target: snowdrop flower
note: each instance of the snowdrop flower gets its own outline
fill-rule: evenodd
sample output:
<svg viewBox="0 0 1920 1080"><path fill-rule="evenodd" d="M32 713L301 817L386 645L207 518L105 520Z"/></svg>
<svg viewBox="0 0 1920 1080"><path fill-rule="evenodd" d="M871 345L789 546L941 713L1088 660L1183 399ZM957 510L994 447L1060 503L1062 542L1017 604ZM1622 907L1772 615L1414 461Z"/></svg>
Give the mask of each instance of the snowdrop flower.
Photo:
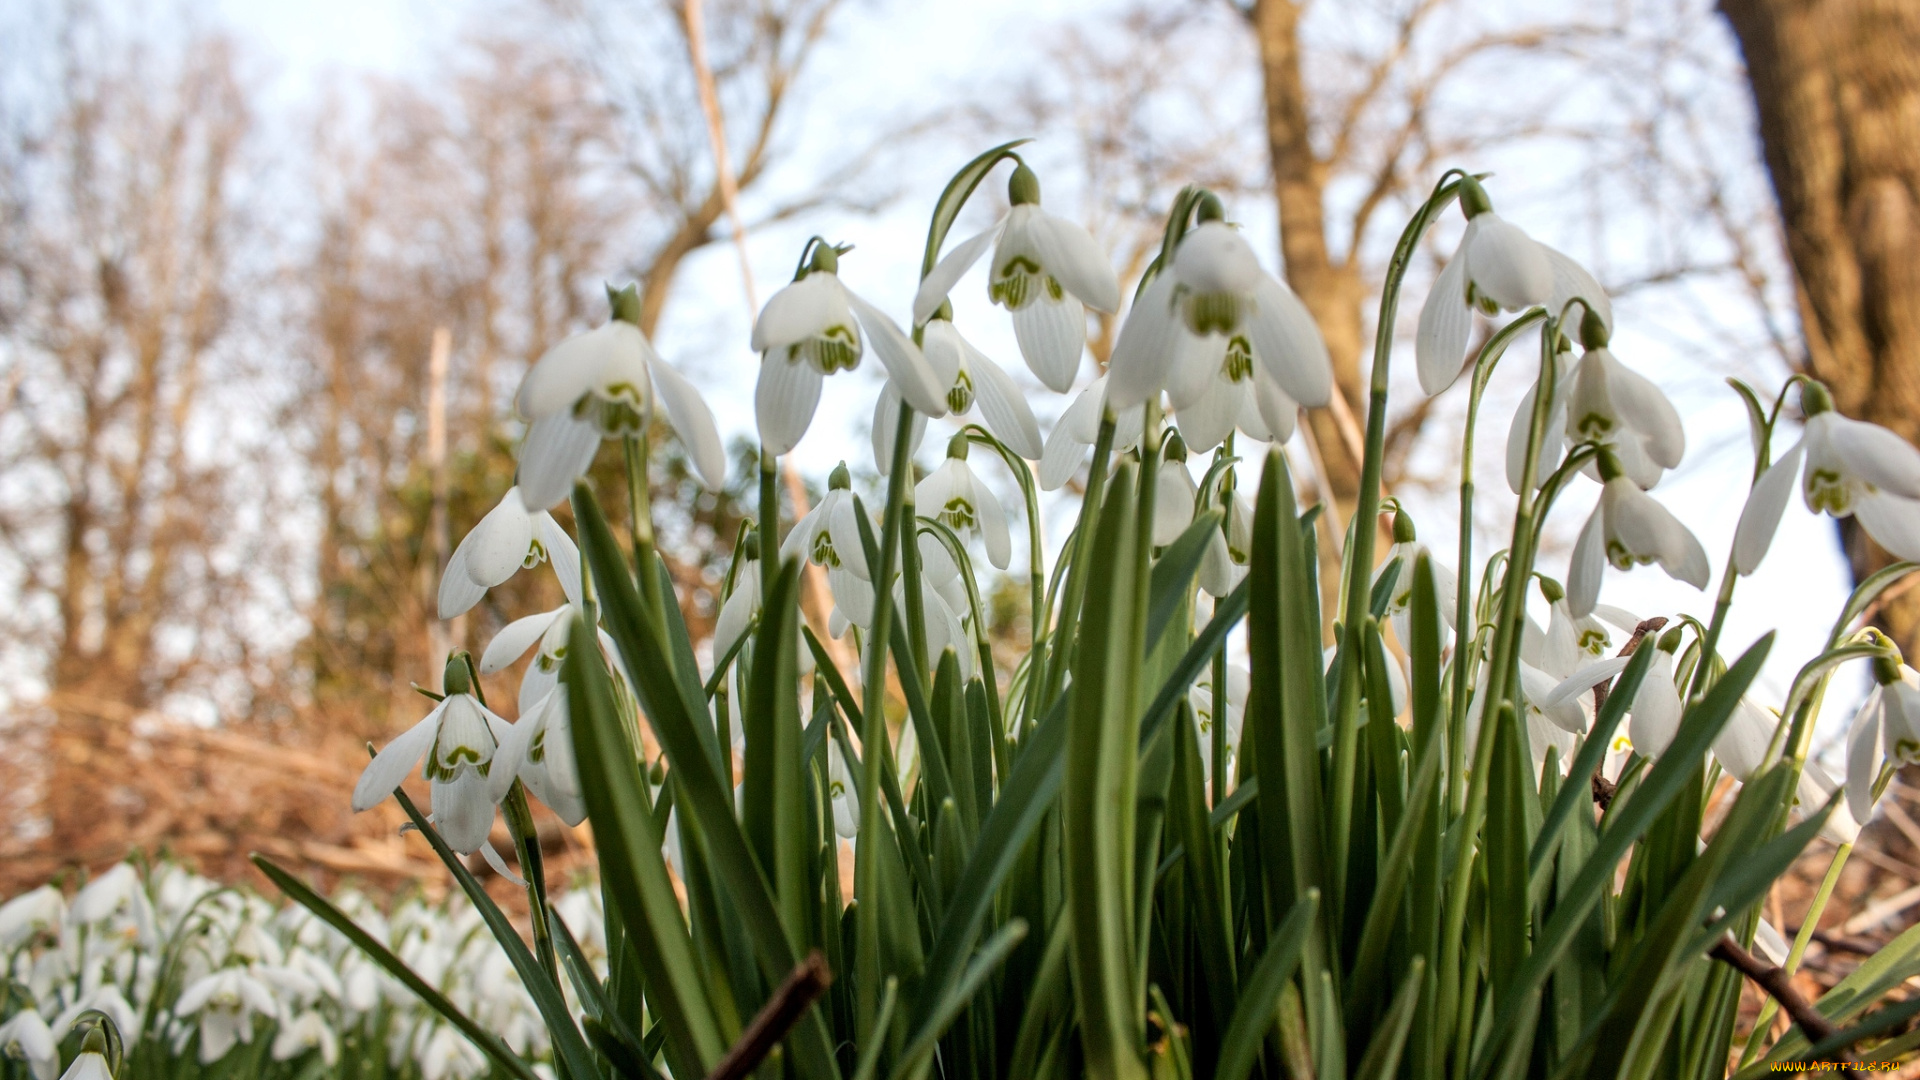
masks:
<svg viewBox="0 0 1920 1080"><path fill-rule="evenodd" d="M423 719L389 743L368 765L355 786L351 806L360 813L382 802L424 758L423 774L430 782L431 816L450 848L464 855L489 847L487 840L496 810L486 781L500 743L509 735L510 724L486 708L471 693L464 662L449 663L443 680L448 695Z"/></svg>
<svg viewBox="0 0 1920 1080"><path fill-rule="evenodd" d="M450 619L469 610L493 587L505 582L521 569L530 569L549 559L570 601L579 603L580 575L579 553L573 541L545 509L529 511L518 487L510 488L495 508L487 513L461 541L450 558L439 587L438 609L441 619Z"/></svg>
<svg viewBox="0 0 1920 1080"><path fill-rule="evenodd" d="M1190 340L1175 366L1168 388L1176 415L1177 426L1193 450L1204 452L1220 445L1235 428L1259 441L1280 443L1292 438L1300 405L1277 384L1265 364L1256 362L1252 347L1244 337L1225 338L1211 335Z"/></svg>
<svg viewBox="0 0 1920 1080"><path fill-rule="evenodd" d="M851 478L845 463L841 462L830 474L827 494L796 523L781 546L780 555L782 560L803 558L832 572L840 571L868 581L871 577L859 531L856 503L851 489Z"/></svg>
<svg viewBox="0 0 1920 1080"><path fill-rule="evenodd" d="M838 250L814 240L810 259L793 282L772 296L758 316L751 335L751 347L763 356L755 397L758 428L764 453L779 455L791 450L805 433L816 410L824 377L857 367L863 355L862 329L906 402L926 416L939 417L947 412L946 391L917 345L883 313L843 285L837 275Z"/></svg>
<svg viewBox="0 0 1920 1080"><path fill-rule="evenodd" d="M488 780L488 796L495 804L506 797L514 779L523 781L525 788L570 826L577 826L587 817L571 732L571 718L566 684L555 685L530 711L524 711L519 722L511 726L501 741Z"/></svg>
<svg viewBox="0 0 1920 1080"><path fill-rule="evenodd" d="M1808 760L1803 766L1793 803L1802 815L1814 812L1825 805L1841 784L1817 762ZM1862 826L1852 813L1847 799L1841 799L1829 814L1820 831L1822 837L1835 844L1851 844L1857 841Z"/></svg>
<svg viewBox="0 0 1920 1080"><path fill-rule="evenodd" d="M420 1067L423 1080L465 1080L483 1075L488 1071L489 1063L484 1054L450 1025L436 1024L429 1030L422 1028L416 1038L415 1061Z"/></svg>
<svg viewBox="0 0 1920 1080"><path fill-rule="evenodd" d="M1196 227L1180 241L1172 260L1147 286L1120 331L1109 366L1111 406L1120 410L1142 403L1170 386L1177 387L1191 409L1207 396L1209 380L1223 379L1237 385L1249 379L1255 366L1262 368L1286 399L1310 407L1325 406L1330 399L1332 380L1328 352L1310 313L1292 292L1260 268L1251 247L1236 229L1226 223L1218 200L1209 195L1199 202ZM1276 415L1265 426L1276 427Z"/></svg>
<svg viewBox="0 0 1920 1080"><path fill-rule="evenodd" d="M175 1006L175 1014L182 1017L198 1015L200 1042L198 1058L202 1065L210 1064L223 1057L238 1043L251 1043L255 1014L273 1018L278 1014L272 990L241 968L231 967L201 978L184 988Z"/></svg>
<svg viewBox="0 0 1920 1080"><path fill-rule="evenodd" d="M1477 309L1489 316L1548 302L1555 290L1557 254L1493 212L1484 189L1469 176L1460 181L1460 203L1468 224L1457 249L1435 280L1420 315L1416 339L1416 365L1423 390L1431 397L1445 390L1457 379L1463 367L1472 314Z"/></svg>
<svg viewBox="0 0 1920 1080"><path fill-rule="evenodd" d="M1108 313L1119 310L1119 283L1102 250L1083 226L1042 210L1038 177L1022 162L1009 178L1010 211L990 228L952 248L924 279L914 303L914 321L929 326L955 284L991 246L993 250L988 290L990 299L1011 312L1017 341L1030 370L1052 389L1064 393L1071 385L1080 362L1086 334L1085 307Z"/></svg>
<svg viewBox="0 0 1920 1080"><path fill-rule="evenodd" d="M973 644L964 622L970 613L969 597L958 567L942 542L924 531L918 537L924 631L930 657L937 657L948 647L956 651L963 680L972 678L975 658ZM838 639L851 625L870 630L874 606L872 585L852 578L846 596L836 594L836 607L829 620L829 633ZM896 618L903 618L907 609L902 578L893 581L893 609Z"/></svg>
<svg viewBox="0 0 1920 1080"><path fill-rule="evenodd" d="M1750 698L1742 697L1714 742L1711 750L1724 772L1744 784L1758 771L1763 764L1779 722L1777 715L1753 702Z"/></svg>
<svg viewBox="0 0 1920 1080"><path fill-rule="evenodd" d="M1683 707L1674 679L1673 658L1681 639L1681 629L1676 627L1664 633L1652 647L1657 649L1631 705L1629 734L1633 748L1649 759L1658 758L1672 742L1682 717ZM1619 674L1628 664L1630 657L1613 657L1591 664L1553 686L1543 700L1548 707L1578 704L1593 687ZM1642 647L1647 647L1647 639L1643 639Z"/></svg>
<svg viewBox="0 0 1920 1080"><path fill-rule="evenodd" d="M0 906L0 951L12 951L44 933L58 934L66 908L66 903L60 892L51 885L44 885L20 895Z"/></svg>
<svg viewBox="0 0 1920 1080"><path fill-rule="evenodd" d="M1011 560L1011 539L1004 509L992 491L974 475L968 464L969 440L964 434L956 434L949 444L947 460L915 486L915 502L924 512L947 526L964 542L971 535L981 536L994 567L1004 570ZM1189 495L1187 515L1191 518L1191 499Z"/></svg>
<svg viewBox="0 0 1920 1080"><path fill-rule="evenodd" d="M1104 411L1107 407L1108 376L1102 375L1080 393L1063 413L1046 440L1038 470L1042 490L1056 490L1067 482L1084 461L1087 450L1096 443ZM1139 403L1118 413L1112 452L1120 453L1137 446L1143 433L1145 412L1144 403Z"/></svg>
<svg viewBox="0 0 1920 1080"><path fill-rule="evenodd" d="M1436 607L1447 628L1456 626L1457 580L1452 570L1436 558L1425 544L1418 541L1414 522L1404 511L1396 509L1393 521L1394 542L1387 550L1385 560L1375 574L1372 582L1376 587L1391 565L1396 573L1387 604L1387 612L1399 640L1405 645L1411 645L1410 605L1415 582L1416 563L1421 555L1427 555L1433 578Z"/></svg>
<svg viewBox="0 0 1920 1080"><path fill-rule="evenodd" d="M1625 476L1610 452L1602 451L1599 460L1604 486L1599 503L1580 534L1573 553L1567 587L1570 612L1578 617L1594 612L1605 566L1627 571L1638 565L1657 564L1672 578L1704 590L1712 573L1706 553L1698 540L1674 515Z"/></svg>
<svg viewBox="0 0 1920 1080"><path fill-rule="evenodd" d="M1530 616L1523 627L1522 658L1559 679L1565 679L1583 667L1606 658L1612 640L1606 622L1629 632L1638 626L1639 619L1631 613L1609 605L1596 604L1593 615L1574 616L1564 590L1556 580L1540 575L1538 586L1550 609L1548 626L1543 631Z"/></svg>
<svg viewBox="0 0 1920 1080"><path fill-rule="evenodd" d="M1611 450L1625 474L1644 490L1656 486L1665 470L1677 467L1685 453L1685 432L1677 411L1657 385L1621 363L1606 347L1607 329L1596 314L1587 312L1581 329L1587 349L1556 389L1556 400L1535 471L1535 486L1543 484L1569 443L1593 443ZM1533 409L1534 390L1530 388L1515 413L1508 436L1506 463L1509 488L1519 491ZM1586 472L1598 479L1597 465L1589 464Z"/></svg>
<svg viewBox="0 0 1920 1080"><path fill-rule="evenodd" d="M860 807L858 786L839 743L829 737L828 768L828 787L836 833L845 839L854 839L858 833L860 818Z"/></svg>
<svg viewBox="0 0 1920 1080"><path fill-rule="evenodd" d="M1802 438L1761 476L1754 486L1736 530L1733 560L1741 575L1751 574L1766 556L1797 475L1802 475L1802 497L1811 512L1825 512L1838 519L1851 515L1883 547L1900 559L1920 559L1920 451L1893 432L1874 424L1848 419L1834 410L1830 395L1819 383L1805 383L1801 398L1807 417Z"/></svg>
<svg viewBox="0 0 1920 1080"><path fill-rule="evenodd" d="M1227 667L1225 715L1216 715L1212 668L1190 687L1188 694L1189 705L1196 726L1204 779L1207 784L1212 784L1212 732L1216 719L1224 723L1226 750L1225 762L1230 776L1236 761L1243 727L1244 713L1250 685L1250 674L1245 666L1230 663Z"/></svg>
<svg viewBox="0 0 1920 1080"><path fill-rule="evenodd" d="M120 929L129 938L145 943L157 942L159 935L154 911L138 873L130 863L120 863L91 881L77 893L67 913L68 922L79 925L99 924L118 919L126 920Z"/></svg>
<svg viewBox="0 0 1920 1080"><path fill-rule="evenodd" d="M339 1051L338 1039L330 1025L315 1010L306 1010L288 1023L282 1025L276 1035L271 1048L271 1055L274 1061L285 1061L313 1049L319 1050L322 1061L330 1068L338 1061Z"/></svg>
<svg viewBox="0 0 1920 1080"><path fill-rule="evenodd" d="M1398 664L1389 657L1386 673L1389 687L1389 702L1396 716L1406 709L1408 692L1404 673ZM1339 652L1339 645L1331 645L1323 649L1323 671L1330 674L1333 663ZM1361 694L1364 700L1367 684L1363 675Z"/></svg>
<svg viewBox="0 0 1920 1080"><path fill-rule="evenodd" d="M59 1071L60 1057L57 1042L45 1020L33 1008L25 1008L0 1026L0 1057L26 1062L35 1080L52 1080Z"/></svg>
<svg viewBox="0 0 1920 1080"><path fill-rule="evenodd" d="M1163 446L1163 456L1156 477L1151 544L1157 549L1175 542L1191 524L1196 514L1197 486L1186 464L1186 453L1183 441L1176 435L1169 435Z"/></svg>
<svg viewBox="0 0 1920 1080"><path fill-rule="evenodd" d="M722 604L716 620L711 643L712 656L717 664L758 625L761 609L761 562L759 556L759 537L755 535L744 539L739 563L734 575L733 587ZM803 638L796 638L798 670L803 674L810 672L813 666L813 657ZM835 580L859 582L858 578L850 574L841 579L829 574L830 585Z"/></svg>
<svg viewBox="0 0 1920 1080"><path fill-rule="evenodd" d="M608 292L613 314L607 324L566 339L549 349L528 371L515 397L516 408L531 425L519 459L517 481L528 505L545 509L567 497L572 482L587 471L603 439L642 436L653 415L655 400L664 405L669 424L687 448L697 476L712 491L724 486L726 459L711 411L692 384L661 361L637 325L640 304L636 285Z"/></svg>
<svg viewBox="0 0 1920 1080"><path fill-rule="evenodd" d="M1561 699L1553 677L1523 660L1519 664L1524 722L1534 768L1540 770L1550 750L1558 750L1562 771L1567 767L1577 736L1585 732L1588 720L1585 710L1571 695ZM1486 705L1491 668L1484 654L1467 712L1465 738L1470 751L1477 742Z"/></svg>
<svg viewBox="0 0 1920 1080"><path fill-rule="evenodd" d="M1874 661L1875 686L1861 706L1849 730L1847 742L1847 802L1856 821L1868 821L1879 796L1879 778L1883 762L1896 766L1920 763L1920 672L1888 657Z"/></svg>
<svg viewBox="0 0 1920 1080"><path fill-rule="evenodd" d="M1215 598L1225 597L1246 576L1251 555L1252 507L1245 497L1229 489L1222 502L1226 519L1222 531L1211 539L1203 555L1197 582L1204 592Z"/></svg>
<svg viewBox="0 0 1920 1080"><path fill-rule="evenodd" d="M948 415L955 418L968 414L977 403L986 428L1015 454L1028 460L1037 460L1044 451L1038 426L1027 400L1007 374L959 334L949 319L949 309L945 305L923 329L923 352L936 375L946 387ZM889 379L877 399L871 431L876 465L882 476L891 470L901 402L900 392ZM925 417L917 411L913 414L909 454L917 451L925 432Z"/></svg>

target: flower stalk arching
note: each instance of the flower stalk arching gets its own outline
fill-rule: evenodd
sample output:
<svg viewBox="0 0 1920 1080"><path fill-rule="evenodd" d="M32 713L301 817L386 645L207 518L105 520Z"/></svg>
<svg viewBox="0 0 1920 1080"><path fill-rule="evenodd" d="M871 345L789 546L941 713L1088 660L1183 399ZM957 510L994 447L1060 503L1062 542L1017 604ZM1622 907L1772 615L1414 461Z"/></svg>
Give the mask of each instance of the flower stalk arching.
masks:
<svg viewBox="0 0 1920 1080"><path fill-rule="evenodd" d="M1547 317L1546 309L1536 307L1527 311L1494 333L1482 347L1476 358L1469 386L1468 407L1462 441L1458 550L1459 573L1456 580L1456 610L1464 622L1471 607L1474 484L1473 480L1474 450L1478 418L1484 395L1493 373L1508 347L1524 331ZM1463 731L1470 688L1473 683L1475 658L1456 646L1454 657L1455 673L1450 705L1450 731ZM1459 781L1457 770L1450 777L1450 783Z"/></svg>
<svg viewBox="0 0 1920 1080"><path fill-rule="evenodd" d="M1036 486L1031 468L999 440L979 424L968 424L961 430L973 443L990 448L1001 458L1021 488L1027 520L1029 548L1030 642L1037 646L1043 634L1045 574L1043 541L1039 516Z"/></svg>

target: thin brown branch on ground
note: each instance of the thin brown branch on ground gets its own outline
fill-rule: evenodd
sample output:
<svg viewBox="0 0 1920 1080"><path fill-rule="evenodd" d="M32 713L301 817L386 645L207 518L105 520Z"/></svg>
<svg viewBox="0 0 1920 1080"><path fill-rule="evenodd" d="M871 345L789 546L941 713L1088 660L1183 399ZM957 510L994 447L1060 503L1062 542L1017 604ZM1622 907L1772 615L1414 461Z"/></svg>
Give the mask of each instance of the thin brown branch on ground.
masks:
<svg viewBox="0 0 1920 1080"><path fill-rule="evenodd" d="M763 1062L776 1045L831 984L833 977L822 953L815 949L793 970L710 1074L707 1080L744 1080Z"/></svg>
<svg viewBox="0 0 1920 1080"><path fill-rule="evenodd" d="M1740 946L1730 935L1723 935L1710 951L1709 955L1735 968L1780 1004L1781 1008L1801 1029L1810 1043L1818 1043L1833 1036L1839 1030L1793 987L1790 976L1781 968L1765 963ZM1852 1060L1843 1049L1835 1053L1844 1062ZM1858 1075L1856 1070L1842 1066L1842 1075Z"/></svg>

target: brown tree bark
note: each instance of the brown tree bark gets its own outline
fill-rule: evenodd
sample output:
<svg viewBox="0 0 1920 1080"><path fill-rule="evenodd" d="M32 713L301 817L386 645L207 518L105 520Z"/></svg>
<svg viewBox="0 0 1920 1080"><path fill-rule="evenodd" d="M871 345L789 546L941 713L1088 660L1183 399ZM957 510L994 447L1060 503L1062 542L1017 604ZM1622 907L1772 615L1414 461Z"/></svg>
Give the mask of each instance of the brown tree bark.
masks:
<svg viewBox="0 0 1920 1080"><path fill-rule="evenodd" d="M1884 425L1911 441L1920 442L1920 5L1908 0L1720 0L1719 7L1740 41L1758 114L1760 134L1794 269L1809 372L1827 384L1842 414ZM1881 607L1877 620L1910 657L1920 654L1920 592L1910 592ZM1857 581L1893 559L1849 519L1841 523L1840 537Z"/></svg>

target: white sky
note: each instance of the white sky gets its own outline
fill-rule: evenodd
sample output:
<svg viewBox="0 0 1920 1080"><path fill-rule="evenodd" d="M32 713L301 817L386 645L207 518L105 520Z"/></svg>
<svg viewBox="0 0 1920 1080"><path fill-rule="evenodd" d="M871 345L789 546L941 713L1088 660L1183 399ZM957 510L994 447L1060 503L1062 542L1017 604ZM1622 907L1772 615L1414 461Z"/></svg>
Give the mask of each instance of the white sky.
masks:
<svg viewBox="0 0 1920 1080"><path fill-rule="evenodd" d="M1094 0L979 0L966 4L881 3L859 0L838 19L834 38L821 56L812 115L822 130L807 133L810 152L826 153L834 132L824 127L848 116L871 116L873 101L937 100L968 79L992 78L1046 21L1106 6ZM221 0L224 18L265 50L270 98L296 102L333 73L416 74L477 5L456 0L331 0L324 2ZM1615 352L1671 391L1688 422L1689 461L1654 493L1696 530L1718 568L1724 561L1745 492L1747 444L1744 416L1732 393L1634 326L1635 304L1622 303ZM1741 585L1722 650L1731 657L1770 627L1781 631L1757 697L1777 706L1798 666L1817 652L1850 584L1828 520L1811 518L1795 503L1762 570ZM683 271L659 345L667 358L704 357L690 373L709 396L727 436L752 433L752 386L757 361L745 350L747 315L733 252L719 247L696 256ZM971 152L957 149L930 162L906 203L874 218L810 221L750 239L756 289L761 301L785 281L800 243L812 231L859 245L844 274L848 283L891 312L904 313L915 280L926 207L945 175ZM866 460L866 433L877 375L867 370L834 379L797 461L808 474L823 475L836 459ZM1610 575L1603 599L1645 615L1679 603L1705 620L1713 599L1671 582L1653 568ZM988 307L972 277L955 292L959 326L1026 382L1002 313ZM1857 681L1843 676L1823 717L1823 737L1838 734L1858 696ZM1451 550L1452 496L1440 499L1421 517L1423 537ZM1242 207L1263 260L1274 266L1270 209ZM1593 486L1580 481L1557 516L1569 538L1593 499ZM1481 444L1499 447L1508 415L1491 407L1483 424ZM922 449L923 460L937 456L950 428L934 424ZM1531 363L1510 363L1511 403ZM1544 573L1563 574L1565 549L1542 559ZM1505 493L1498 473L1478 478L1489 498ZM1036 401L1044 429L1064 400ZM728 356L710 360L714 342L737 342ZM1402 307L1417 312L1417 292ZM1398 361L1410 368L1410 349Z"/></svg>

